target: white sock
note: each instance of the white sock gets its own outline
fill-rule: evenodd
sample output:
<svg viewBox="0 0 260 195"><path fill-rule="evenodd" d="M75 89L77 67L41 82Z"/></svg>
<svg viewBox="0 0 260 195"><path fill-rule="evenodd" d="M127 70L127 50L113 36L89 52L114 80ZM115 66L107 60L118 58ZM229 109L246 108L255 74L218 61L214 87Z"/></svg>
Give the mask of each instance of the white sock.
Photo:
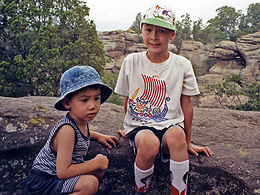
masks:
<svg viewBox="0 0 260 195"><path fill-rule="evenodd" d="M187 191L188 172L189 170L189 160L181 161L183 162L178 162L171 160L170 161L171 181L172 187L172 195L174 194L182 195L186 195Z"/></svg>
<svg viewBox="0 0 260 195"><path fill-rule="evenodd" d="M136 165L136 163L134 163L134 167L135 181L135 187L137 192L143 193L148 192L150 185L151 181L151 177L154 171L154 164L150 169L146 170L143 170L139 169Z"/></svg>

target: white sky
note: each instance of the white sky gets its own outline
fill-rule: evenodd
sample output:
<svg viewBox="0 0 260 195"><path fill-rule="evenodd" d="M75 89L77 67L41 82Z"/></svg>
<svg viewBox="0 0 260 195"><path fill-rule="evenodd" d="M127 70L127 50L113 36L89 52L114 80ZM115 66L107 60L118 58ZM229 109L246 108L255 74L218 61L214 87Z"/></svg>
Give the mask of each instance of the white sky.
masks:
<svg viewBox="0 0 260 195"><path fill-rule="evenodd" d="M225 6L231 6L238 10L242 10L243 15L247 13L246 11L249 5L253 3L259 3L259 0L84 0L87 4L90 9L90 19L93 20L96 25L98 31L125 30L129 28L135 20L136 15L141 12L143 16L148 8L154 5L164 5L170 7L174 10L177 20L181 22L181 15L186 15L184 14L189 13L192 21L196 21L200 18L202 18L204 24L210 19L215 17L217 13L215 9Z"/></svg>

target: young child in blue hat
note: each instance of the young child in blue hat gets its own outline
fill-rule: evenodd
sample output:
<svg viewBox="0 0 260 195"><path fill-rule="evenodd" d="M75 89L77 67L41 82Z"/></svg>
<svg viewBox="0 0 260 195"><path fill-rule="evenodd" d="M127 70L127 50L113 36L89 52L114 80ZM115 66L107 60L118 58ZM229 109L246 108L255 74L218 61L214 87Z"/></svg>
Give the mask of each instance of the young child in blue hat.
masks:
<svg viewBox="0 0 260 195"><path fill-rule="evenodd" d="M208 148L195 145L191 143L191 132L193 109L190 97L199 94L198 87L191 63L186 58L174 54L168 51L168 43L174 40L176 28L175 14L171 8L164 6L157 5L150 8L145 14L141 22L141 32L144 44L148 47L147 51L128 55L123 62L119 75L116 87L115 92L126 97L124 106L125 110L124 131L118 131L121 135L129 137L131 143L134 147L136 155L134 166L135 182L136 194L148 194L151 180L151 176L154 170L154 162L156 157L160 156L163 162L169 161L169 167L171 174L171 190L174 195L185 195L187 192L187 181L189 168L188 151L197 156L199 152L204 152L208 157L214 153Z"/></svg>
<svg viewBox="0 0 260 195"><path fill-rule="evenodd" d="M88 122L94 119L100 109L100 104L104 103L112 93L112 89L108 86L102 83L99 75L94 68L87 66L75 66L64 73L61 78L60 82L61 96L59 100L55 103L54 107L59 110L68 111L67 115L58 122L54 127L46 143L37 156L29 173L27 179L23 184L23 191L27 194L77 194L94 194L98 191L99 180L104 174L109 162L106 156L99 154L93 159L86 161L84 159L87 153L91 139L95 139L111 149L111 144L115 147L119 141L117 137L113 136L108 136L89 130Z"/></svg>

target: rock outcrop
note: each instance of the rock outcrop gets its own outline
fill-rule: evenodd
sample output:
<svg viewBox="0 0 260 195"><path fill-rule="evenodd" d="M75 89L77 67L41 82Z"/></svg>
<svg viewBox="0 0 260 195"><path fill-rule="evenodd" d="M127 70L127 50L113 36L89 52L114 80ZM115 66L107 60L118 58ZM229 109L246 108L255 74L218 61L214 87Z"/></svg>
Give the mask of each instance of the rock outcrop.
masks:
<svg viewBox="0 0 260 195"><path fill-rule="evenodd" d="M211 52L209 56L217 59L226 60L232 60L240 57L238 49L236 43L231 41L221 41L220 43L215 46L215 47Z"/></svg>
<svg viewBox="0 0 260 195"><path fill-rule="evenodd" d="M260 31L256 32L256 33L243 36L235 42L229 41L223 41L216 45L214 49L210 52L209 57L217 59L217 63L210 69L209 73L213 73L218 74L225 75L233 73L241 76L243 83L247 83L256 82L260 81Z"/></svg>
<svg viewBox="0 0 260 195"><path fill-rule="evenodd" d="M185 57L190 60L193 66L194 71L197 77L208 73L208 68L205 62L208 58L209 52L210 49L202 43L197 41L187 40L186 40L182 42L182 45L180 49L180 53L179 54Z"/></svg>
<svg viewBox="0 0 260 195"><path fill-rule="evenodd" d="M245 59L246 64L246 68L242 70L241 75L242 79L246 82L251 82L260 81L260 31L257 32L252 34L249 34L238 39L236 43L239 51L244 59Z"/></svg>
<svg viewBox="0 0 260 195"><path fill-rule="evenodd" d="M119 72L122 62L126 55L137 52L146 51L147 47L142 43L141 38L141 34L140 36L138 35L134 32L130 30L126 31L118 30L114 31L108 31L102 32L98 34L99 39L102 43L107 56L109 56L108 62L105 68L105 69L110 71L113 72ZM177 52L177 48L173 43L169 43L169 50L173 52Z"/></svg>
<svg viewBox="0 0 260 195"><path fill-rule="evenodd" d="M192 137L193 143L201 145L207 145L213 150L214 154L211 158L202 154L198 157L190 155L190 171L188 187L188 194L260 194L260 172L259 165L260 151L259 147L260 133L260 112L250 112L218 109L198 108L194 108L194 116ZM45 142L51 129L58 120L65 115L66 112L57 111L52 107L57 98L49 97L32 97L12 98L0 97L0 132L1 136L0 149L0 169L1 173L0 194L21 194L20 181L25 178L36 155ZM88 157L93 157L98 153L102 153L108 156L110 164L109 168L101 182L98 194L118 195L133 194L134 190L134 182L133 167L134 155L127 139L121 137L120 142L116 149L108 149L92 140L90 150ZM107 134L112 134L117 135L117 130L122 128L122 123L124 116L123 107L107 103L101 106L100 113L90 125L90 129ZM164 164L156 162L151 194L170 194L170 176L168 168L169 164Z"/></svg>
<svg viewBox="0 0 260 195"><path fill-rule="evenodd" d="M182 45L179 52L173 42L169 44L169 50L175 53L177 53L189 59L193 65L196 76L201 76L209 73L212 74L219 74L224 76L232 73L240 75L244 83L260 81L260 30L258 32L241 37L236 42L228 41L222 41L211 50L209 46L207 46L202 43L197 41L187 40L183 41ZM109 59L105 69L114 72L119 72L122 62L126 55L134 52L138 52L147 50L146 46L140 41L140 37L132 31L128 31L116 30L118 31L103 32L98 34L99 38L104 46L104 49ZM206 62L210 58L216 58L217 62L210 70Z"/></svg>
<svg viewBox="0 0 260 195"><path fill-rule="evenodd" d="M221 41L220 43L216 45L214 49L209 53L209 57L214 58L218 59L217 60L216 64L209 70L209 73L225 75L231 74L231 73L235 74L240 75L242 69L245 68L241 63L242 59L241 58L241 54L240 54L236 43L231 41Z"/></svg>

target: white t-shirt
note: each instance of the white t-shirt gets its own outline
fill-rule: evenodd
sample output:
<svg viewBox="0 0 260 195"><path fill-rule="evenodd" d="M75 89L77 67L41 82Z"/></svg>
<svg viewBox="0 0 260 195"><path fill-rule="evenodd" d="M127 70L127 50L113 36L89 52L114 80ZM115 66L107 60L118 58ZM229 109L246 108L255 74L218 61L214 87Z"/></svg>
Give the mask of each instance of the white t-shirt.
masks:
<svg viewBox="0 0 260 195"><path fill-rule="evenodd" d="M195 76L190 61L183 57L169 52L169 57L164 63L152 63L146 55L146 52L132 53L126 57L123 62L115 89L115 92L121 95L130 97L129 98L126 115L124 121L124 128L126 134L138 126L146 126L153 127L160 130L171 125L179 124L183 125L184 117L181 107L180 99L182 94L190 96L199 94L199 91Z"/></svg>

